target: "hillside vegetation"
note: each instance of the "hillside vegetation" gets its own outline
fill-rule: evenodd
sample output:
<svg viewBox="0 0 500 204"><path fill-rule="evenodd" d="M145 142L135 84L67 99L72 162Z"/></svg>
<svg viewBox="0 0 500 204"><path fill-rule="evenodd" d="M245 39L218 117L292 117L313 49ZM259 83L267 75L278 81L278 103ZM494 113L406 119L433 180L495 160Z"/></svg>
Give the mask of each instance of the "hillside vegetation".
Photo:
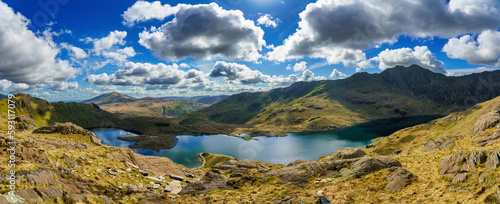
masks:
<svg viewBox="0 0 500 204"><path fill-rule="evenodd" d="M108 103L100 106L103 109L110 112L122 115L133 116L140 116L163 117L176 117L186 113L195 111L199 109L208 106L199 102L180 100L157 98L144 98L133 101L127 102Z"/></svg>
<svg viewBox="0 0 500 204"><path fill-rule="evenodd" d="M249 127L233 130L233 134L244 133L269 135L289 132L334 129L351 125L375 119L416 115L444 115L456 111L460 111L500 95L500 71L486 72L459 77L448 77L414 65L409 67L397 67L386 70L379 74L358 73L346 79L325 81L303 82L297 82L288 87L275 89L265 92L236 94L218 103L181 117L179 120L181 124L185 121L198 121L190 124L193 129L207 121L243 125Z"/></svg>

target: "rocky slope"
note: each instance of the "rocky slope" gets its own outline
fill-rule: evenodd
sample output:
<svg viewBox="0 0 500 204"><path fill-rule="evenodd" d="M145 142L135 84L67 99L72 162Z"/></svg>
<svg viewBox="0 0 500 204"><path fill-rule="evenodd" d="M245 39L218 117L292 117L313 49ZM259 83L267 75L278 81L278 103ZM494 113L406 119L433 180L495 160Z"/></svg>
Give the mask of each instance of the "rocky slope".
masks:
<svg viewBox="0 0 500 204"><path fill-rule="evenodd" d="M448 77L414 65L409 67L397 67L386 70L379 74L358 73L346 79L330 81L298 82L286 88L275 89L267 92L235 94L218 103L182 117L180 123L184 120L192 121L197 120L201 125L207 121L244 125L250 127L235 130L232 134L245 133L266 134L264 135L301 131L334 129L375 119L411 115L445 115L455 111L462 111L476 104L493 98L500 95L500 71L486 72L458 77ZM198 128L196 124L190 123L192 129Z"/></svg>

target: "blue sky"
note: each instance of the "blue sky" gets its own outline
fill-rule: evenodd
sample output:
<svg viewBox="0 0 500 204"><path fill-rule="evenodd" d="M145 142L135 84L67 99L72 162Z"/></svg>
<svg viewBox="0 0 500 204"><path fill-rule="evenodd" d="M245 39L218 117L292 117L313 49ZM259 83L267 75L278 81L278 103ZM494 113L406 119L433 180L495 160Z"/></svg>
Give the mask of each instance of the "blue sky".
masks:
<svg viewBox="0 0 500 204"><path fill-rule="evenodd" d="M278 87L287 86L297 81L330 80L345 78L357 72L379 73L385 69L400 65L418 64L435 72L453 76L494 70L500 66L500 2L496 0L424 0L417 2L406 0L373 0L369 1L325 0L312 1L262 0L191 1L133 1L125 0L103 1L50 0L44 1L14 0L0 1L0 9L6 17L0 22L0 61L0 86L2 93L26 92L50 101L65 100L81 100L112 91L117 91L138 97L153 96L184 96L230 94L246 91L263 91Z"/></svg>

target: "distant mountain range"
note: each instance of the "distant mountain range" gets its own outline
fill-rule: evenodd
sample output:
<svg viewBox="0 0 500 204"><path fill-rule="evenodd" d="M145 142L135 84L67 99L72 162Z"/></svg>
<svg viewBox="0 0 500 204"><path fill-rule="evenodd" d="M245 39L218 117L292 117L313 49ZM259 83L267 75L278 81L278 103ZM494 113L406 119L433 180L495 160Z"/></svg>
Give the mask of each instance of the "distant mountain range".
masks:
<svg viewBox="0 0 500 204"><path fill-rule="evenodd" d="M6 99L9 97L6 95L0 94L0 100L2 99Z"/></svg>
<svg viewBox="0 0 500 204"><path fill-rule="evenodd" d="M332 129L343 127L370 120L389 117L397 117L409 115L443 115L456 111L460 111L500 95L500 71L478 73L459 77L449 77L433 72L416 65L408 67L400 66L386 70L379 74L357 73L346 79L306 82L297 82L288 87L275 89L265 92L235 94L216 104L181 117L180 123L194 129L209 121L218 123L246 125L252 127L234 131L235 134L244 132L248 133L263 134Z"/></svg>
<svg viewBox="0 0 500 204"><path fill-rule="evenodd" d="M229 95L220 95L216 96L204 96L186 97L163 97L166 99L177 99L191 101L195 101L199 103L210 105L214 104L225 99L229 97Z"/></svg>

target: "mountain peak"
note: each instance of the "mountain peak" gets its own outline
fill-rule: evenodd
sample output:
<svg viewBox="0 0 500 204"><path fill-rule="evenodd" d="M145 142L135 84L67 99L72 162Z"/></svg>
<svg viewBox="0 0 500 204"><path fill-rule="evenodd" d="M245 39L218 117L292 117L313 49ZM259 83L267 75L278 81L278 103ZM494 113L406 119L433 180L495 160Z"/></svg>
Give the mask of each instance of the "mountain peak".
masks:
<svg viewBox="0 0 500 204"><path fill-rule="evenodd" d="M128 102L137 100L136 98L129 96L128 95L116 92L112 92L104 94L95 97L88 100L82 101L82 103L94 103L98 105L102 105L111 103L124 102Z"/></svg>

